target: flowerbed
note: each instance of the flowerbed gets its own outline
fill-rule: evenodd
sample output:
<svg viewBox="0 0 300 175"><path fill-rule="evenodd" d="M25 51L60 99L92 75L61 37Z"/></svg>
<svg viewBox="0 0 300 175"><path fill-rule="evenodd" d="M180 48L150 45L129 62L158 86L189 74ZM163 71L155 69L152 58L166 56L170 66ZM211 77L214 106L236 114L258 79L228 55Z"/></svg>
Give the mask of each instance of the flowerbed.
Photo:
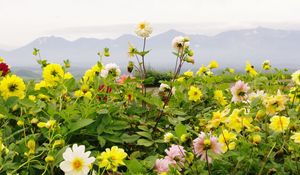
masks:
<svg viewBox="0 0 300 175"><path fill-rule="evenodd" d="M40 52L37 48L33 52L43 70L43 79L39 82L30 81L25 83L22 79L11 72L3 59L0 60L1 77L0 82L0 120L1 124L0 137L0 174L22 175L31 174L69 175L104 174L226 174L299 174L300 140L300 70L291 75L284 71L272 67L269 61L263 63L261 72L257 71L251 64L247 62L245 74L236 74L232 68L225 69L221 74L214 75L213 70L219 67L215 60L208 65L202 65L197 72L188 71L180 74L183 64L194 64L193 51L189 46L189 38L180 36L175 38L172 42L176 64L171 80L161 82L158 92L147 91L146 85L153 80L148 77L144 62L149 52L146 48L146 42L152 31L151 26L145 22L138 25L136 32L144 41L142 51L130 44L128 53L132 59L127 66L127 72L122 75L118 66L114 64L102 64L102 58L110 56L108 47L98 54L101 60L87 71L80 80L75 80L68 70L70 63L65 60L63 65L48 62L39 58ZM140 78L132 77L133 72L138 73Z"/></svg>

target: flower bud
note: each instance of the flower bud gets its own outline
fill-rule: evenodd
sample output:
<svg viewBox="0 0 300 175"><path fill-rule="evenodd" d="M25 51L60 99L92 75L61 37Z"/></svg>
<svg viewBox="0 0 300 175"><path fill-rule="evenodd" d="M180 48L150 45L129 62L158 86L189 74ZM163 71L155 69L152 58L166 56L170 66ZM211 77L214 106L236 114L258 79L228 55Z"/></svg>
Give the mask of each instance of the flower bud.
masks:
<svg viewBox="0 0 300 175"><path fill-rule="evenodd" d="M128 62L127 70L130 74L132 72L134 67L134 63L131 61Z"/></svg>
<svg viewBox="0 0 300 175"><path fill-rule="evenodd" d="M256 115L256 119L260 120L261 119L265 116L265 111L263 110L259 110Z"/></svg>
<svg viewBox="0 0 300 175"><path fill-rule="evenodd" d="M51 129L49 128L53 128L56 123L56 120L49 120L46 124L46 128Z"/></svg>
<svg viewBox="0 0 300 175"><path fill-rule="evenodd" d="M27 143L27 145L26 145L29 150L29 152L27 153L32 154L35 152L36 144L34 140L32 139L30 139Z"/></svg>
<svg viewBox="0 0 300 175"><path fill-rule="evenodd" d="M37 124L39 120L36 118L32 118L30 122L32 124Z"/></svg>
<svg viewBox="0 0 300 175"><path fill-rule="evenodd" d="M109 57L110 55L109 48L104 48L104 55L105 57Z"/></svg>
<svg viewBox="0 0 300 175"><path fill-rule="evenodd" d="M190 40L190 39L187 35L185 38L184 36L183 42L189 42Z"/></svg>
<svg viewBox="0 0 300 175"><path fill-rule="evenodd" d="M186 142L190 137L190 135L188 134L182 134L180 138L181 142Z"/></svg>
<svg viewBox="0 0 300 175"><path fill-rule="evenodd" d="M255 144L257 144L261 142L261 136L257 134L256 134L252 136L252 142Z"/></svg>
<svg viewBox="0 0 300 175"><path fill-rule="evenodd" d="M44 122L40 122L36 125L40 128L42 128L46 127L46 123Z"/></svg>
<svg viewBox="0 0 300 175"><path fill-rule="evenodd" d="M174 138L174 135L171 133L169 132L165 134L164 137L164 142L167 143L171 142Z"/></svg>
<svg viewBox="0 0 300 175"><path fill-rule="evenodd" d="M49 164L53 163L55 159L54 158L53 156L49 155L45 158L46 163L50 163Z"/></svg>
<svg viewBox="0 0 300 175"><path fill-rule="evenodd" d="M190 57L186 57L188 58L185 58L185 60L187 63L191 63L194 64L195 62L194 58Z"/></svg>
<svg viewBox="0 0 300 175"><path fill-rule="evenodd" d="M60 140L55 140L53 146L53 148L59 147L63 147L65 143L66 142L62 139L58 139Z"/></svg>
<svg viewBox="0 0 300 175"><path fill-rule="evenodd" d="M20 127L24 126L24 121L20 120L18 120L17 123L18 126Z"/></svg>
<svg viewBox="0 0 300 175"><path fill-rule="evenodd" d="M193 57L194 55L194 54L193 50L189 50L188 55L188 56Z"/></svg>

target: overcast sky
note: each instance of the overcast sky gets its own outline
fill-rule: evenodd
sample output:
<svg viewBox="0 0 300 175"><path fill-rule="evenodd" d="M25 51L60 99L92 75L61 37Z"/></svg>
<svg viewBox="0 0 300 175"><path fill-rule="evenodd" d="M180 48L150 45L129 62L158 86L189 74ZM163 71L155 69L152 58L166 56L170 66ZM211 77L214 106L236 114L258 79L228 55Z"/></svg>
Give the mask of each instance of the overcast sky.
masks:
<svg viewBox="0 0 300 175"><path fill-rule="evenodd" d="M9 48L17 47L25 44L39 37L53 35L60 36L72 40L82 37L110 38L119 36L125 33L133 33L135 23L146 20L153 24L155 33L156 34L172 28L188 33L213 34L227 30L234 29L251 28L259 26L283 29L287 29L300 30L300 0L0 0L0 49L4 47Z"/></svg>

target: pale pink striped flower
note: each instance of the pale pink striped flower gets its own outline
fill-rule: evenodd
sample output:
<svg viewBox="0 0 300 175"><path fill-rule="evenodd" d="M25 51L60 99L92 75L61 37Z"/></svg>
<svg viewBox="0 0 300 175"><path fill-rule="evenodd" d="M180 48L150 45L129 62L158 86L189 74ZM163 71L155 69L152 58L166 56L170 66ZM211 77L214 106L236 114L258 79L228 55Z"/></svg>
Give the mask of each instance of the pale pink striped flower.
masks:
<svg viewBox="0 0 300 175"><path fill-rule="evenodd" d="M240 80L236 82L234 86L231 87L231 91L233 98L232 96L232 101L236 103L236 102L245 101L248 97L248 92L250 88L249 88L248 84L243 82L243 81Z"/></svg>
<svg viewBox="0 0 300 175"><path fill-rule="evenodd" d="M222 144L218 143L218 138L213 136L207 135L203 132L201 132L199 136L199 137L194 140L193 141L194 153L199 157L200 155L200 159L203 160L207 161L210 163L212 162L212 158L207 155L206 155L208 150L210 150L214 153L217 154L221 154L221 145Z"/></svg>
<svg viewBox="0 0 300 175"><path fill-rule="evenodd" d="M155 169L158 173L162 173L170 171L169 170L169 166L176 166L176 161L167 156L163 159L157 159L155 163Z"/></svg>

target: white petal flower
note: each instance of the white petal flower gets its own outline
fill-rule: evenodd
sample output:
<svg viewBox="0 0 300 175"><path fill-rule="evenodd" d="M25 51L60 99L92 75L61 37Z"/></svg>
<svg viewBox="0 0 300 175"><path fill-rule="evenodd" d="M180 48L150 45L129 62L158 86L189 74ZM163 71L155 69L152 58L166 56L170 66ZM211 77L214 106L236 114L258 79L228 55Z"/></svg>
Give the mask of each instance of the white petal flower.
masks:
<svg viewBox="0 0 300 175"><path fill-rule="evenodd" d="M150 23L143 21L145 22L141 22L138 24L136 29L135 32L138 36L145 38L149 37L153 30L151 26L150 27Z"/></svg>
<svg viewBox="0 0 300 175"><path fill-rule="evenodd" d="M93 157L89 157L91 153L90 151L86 152L85 151L85 146L83 145L77 146L79 145L75 144L72 146L72 150L71 148L67 148L63 154L64 161L60 163L60 168L63 172L64 170L65 175L87 175L90 170L89 167L95 160L95 158Z"/></svg>
<svg viewBox="0 0 300 175"><path fill-rule="evenodd" d="M187 39L186 38L182 36L179 36L175 37L172 41L172 47L176 50L181 52L182 50L183 49L188 46L189 46L189 42L185 40Z"/></svg>
<svg viewBox="0 0 300 175"><path fill-rule="evenodd" d="M108 63L110 64L105 65L104 69L101 70L100 75L101 77L105 78L109 75L111 75L116 78L120 76L121 72L120 67L113 63Z"/></svg>

